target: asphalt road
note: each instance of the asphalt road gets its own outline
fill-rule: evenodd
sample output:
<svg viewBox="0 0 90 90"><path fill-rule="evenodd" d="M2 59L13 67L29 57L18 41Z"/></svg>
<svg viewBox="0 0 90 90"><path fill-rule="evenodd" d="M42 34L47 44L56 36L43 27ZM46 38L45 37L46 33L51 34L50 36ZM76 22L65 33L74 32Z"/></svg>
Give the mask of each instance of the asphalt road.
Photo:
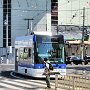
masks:
<svg viewBox="0 0 90 90"><path fill-rule="evenodd" d="M0 65L0 69L1 73L0 78L0 90L11 90L9 89L14 90L46 90L44 88L46 87L46 83L45 80L32 79L31 77L26 77L22 78L24 77L22 76L23 77L19 76L21 78L15 77L14 77L10 75L11 73L14 69L15 68L14 65ZM86 71L86 75L90 76L90 71L89 73L90 69L90 65L72 65L74 66L70 65L67 65L67 72L68 76L70 74L84 74L83 71L85 70ZM51 83L52 88L48 90L55 90L55 80L52 80ZM58 90L66 90L64 89L59 89L61 88L57 89ZM60 81L63 82L63 81L64 80Z"/></svg>
<svg viewBox="0 0 90 90"><path fill-rule="evenodd" d="M73 65L73 66L71 65L67 65L67 74L77 74L75 75L79 74L77 75L83 75L83 74L87 76L90 76L90 64L88 65Z"/></svg>
<svg viewBox="0 0 90 90"><path fill-rule="evenodd" d="M18 75L14 76L14 77L10 75L12 72L13 71L2 71L2 73L0 77L0 90L46 90L45 87L46 87L46 83L45 79L37 79L29 77L22 76ZM51 80L51 89L48 90L55 90L55 79L53 80ZM58 88L57 90L66 90L64 89Z"/></svg>
<svg viewBox="0 0 90 90"><path fill-rule="evenodd" d="M77 74L81 73L79 74L83 73L84 73L83 70L84 71L86 72L85 73L89 74L90 74L90 64L88 65L82 65L78 64L80 65L67 65L67 74ZM12 69L12 72L15 68L14 64L8 64L10 65L4 64L0 64L0 72L7 71L11 71Z"/></svg>

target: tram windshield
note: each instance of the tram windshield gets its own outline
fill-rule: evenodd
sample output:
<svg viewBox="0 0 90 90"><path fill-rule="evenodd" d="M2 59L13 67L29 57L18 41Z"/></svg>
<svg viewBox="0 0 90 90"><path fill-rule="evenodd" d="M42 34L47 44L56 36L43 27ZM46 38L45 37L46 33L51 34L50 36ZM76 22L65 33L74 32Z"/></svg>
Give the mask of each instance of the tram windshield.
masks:
<svg viewBox="0 0 90 90"><path fill-rule="evenodd" d="M49 59L49 60L52 64L55 63L64 63L64 54L63 56L64 52L64 41L63 37L59 36L51 36L53 37L47 36L38 36L37 39L37 49L38 55L37 53L38 57L38 63L41 63L44 59L45 58Z"/></svg>

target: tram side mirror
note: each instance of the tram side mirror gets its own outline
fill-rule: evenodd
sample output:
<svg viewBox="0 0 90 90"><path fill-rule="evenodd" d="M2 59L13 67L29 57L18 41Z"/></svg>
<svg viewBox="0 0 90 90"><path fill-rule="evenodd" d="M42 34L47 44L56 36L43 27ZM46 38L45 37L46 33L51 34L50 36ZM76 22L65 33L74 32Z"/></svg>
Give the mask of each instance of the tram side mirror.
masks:
<svg viewBox="0 0 90 90"><path fill-rule="evenodd" d="M32 35L34 35L34 32L29 33Z"/></svg>

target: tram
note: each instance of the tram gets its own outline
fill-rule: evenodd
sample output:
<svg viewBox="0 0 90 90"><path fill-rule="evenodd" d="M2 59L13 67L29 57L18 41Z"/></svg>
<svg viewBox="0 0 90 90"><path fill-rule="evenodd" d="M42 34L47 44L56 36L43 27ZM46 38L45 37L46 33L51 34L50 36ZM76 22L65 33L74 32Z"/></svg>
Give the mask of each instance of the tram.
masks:
<svg viewBox="0 0 90 90"><path fill-rule="evenodd" d="M47 33L48 34L42 33L44 34L39 34L35 33L27 36L24 36L16 37L15 42L15 72L25 75L35 77L41 78L46 76L44 75L43 74L45 65L44 64L44 58L47 58L50 62L54 68L53 72L60 72L61 75L66 75L66 70L65 57L65 53L64 36L62 35L51 35ZM55 77L55 75L51 75L51 77Z"/></svg>

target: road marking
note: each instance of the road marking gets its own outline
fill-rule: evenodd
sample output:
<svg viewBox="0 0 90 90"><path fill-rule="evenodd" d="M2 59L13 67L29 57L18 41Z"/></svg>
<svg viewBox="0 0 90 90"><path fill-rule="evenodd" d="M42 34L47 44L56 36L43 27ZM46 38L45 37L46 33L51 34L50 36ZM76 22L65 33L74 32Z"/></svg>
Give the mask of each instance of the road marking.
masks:
<svg viewBox="0 0 90 90"><path fill-rule="evenodd" d="M41 81L43 80L39 81L41 80L25 80L27 81L21 80L14 80L17 82L28 84L32 84L36 86L41 86L45 87L46 85L46 81ZM55 87L55 83L53 82L50 83L53 88Z"/></svg>
<svg viewBox="0 0 90 90"><path fill-rule="evenodd" d="M15 81L23 83L30 84L31 82L35 85L40 85L40 87L42 83L45 88L46 85L46 81L41 81L43 80L39 81L41 80L24 80L26 81L22 80L15 80ZM12 74L14 73L12 72L11 71L10 75L16 78L23 79L25 78L18 77ZM55 83L49 83L53 86L55 86ZM45 85L44 86L44 84L45 84Z"/></svg>
<svg viewBox="0 0 90 90"><path fill-rule="evenodd" d="M20 79L3 79L5 80L0 80L0 87L2 87L3 89L2 90L13 90L11 89L16 90L29 90L27 89L32 90L45 90L46 85L46 81L40 80L34 80ZM51 80L51 89L49 90L55 90L55 82L52 82ZM56 90L63 90L65 89L61 89L59 88ZM0 89L1 90L1 88Z"/></svg>
<svg viewBox="0 0 90 90"><path fill-rule="evenodd" d="M4 83L11 84L23 87L32 88L32 86L25 84L12 81L4 80L6 81L1 81Z"/></svg>
<svg viewBox="0 0 90 90"><path fill-rule="evenodd" d="M21 90L25 90L18 87L7 84L3 83L0 82L0 86L2 86L6 88L9 88L15 90L13 89Z"/></svg>
<svg viewBox="0 0 90 90"><path fill-rule="evenodd" d="M13 79L8 78L2 79L0 81L0 90L12 90L12 89L15 90L45 90L46 85L46 81L44 80L33 80L21 78L17 77L19 78ZM52 81L51 79L51 89L49 90L55 90L55 81ZM63 89L59 89L61 88L57 89L58 90L65 90ZM13 75L12 72L11 74ZM1 89L1 88L2 88L3 89Z"/></svg>
<svg viewBox="0 0 90 90"><path fill-rule="evenodd" d="M16 77L13 73L15 72L11 72L10 75L15 78L23 79L25 79L17 76Z"/></svg>

